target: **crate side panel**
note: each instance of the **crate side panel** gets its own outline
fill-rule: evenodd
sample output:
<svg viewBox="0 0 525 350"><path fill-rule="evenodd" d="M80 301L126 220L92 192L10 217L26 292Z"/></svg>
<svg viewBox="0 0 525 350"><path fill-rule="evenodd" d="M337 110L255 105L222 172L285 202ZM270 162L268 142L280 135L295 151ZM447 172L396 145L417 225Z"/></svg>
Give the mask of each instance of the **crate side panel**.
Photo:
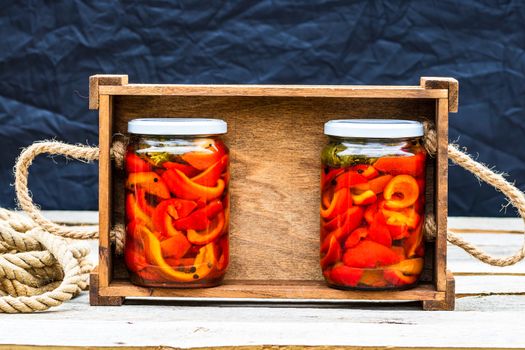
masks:
<svg viewBox="0 0 525 350"><path fill-rule="evenodd" d="M229 130L226 138L232 153L231 169L232 173L231 264L226 279L245 280L322 280L319 265L319 212L320 151L326 141L323 131L323 124L329 119L356 118L399 118L425 120L435 120L435 99L366 99L332 98L238 97L146 96L114 96L114 133L125 133L129 119L141 117L217 117L228 121ZM122 186L122 178L114 178L115 182ZM122 211L124 207L116 205L114 211ZM432 183L429 190L433 194Z"/></svg>

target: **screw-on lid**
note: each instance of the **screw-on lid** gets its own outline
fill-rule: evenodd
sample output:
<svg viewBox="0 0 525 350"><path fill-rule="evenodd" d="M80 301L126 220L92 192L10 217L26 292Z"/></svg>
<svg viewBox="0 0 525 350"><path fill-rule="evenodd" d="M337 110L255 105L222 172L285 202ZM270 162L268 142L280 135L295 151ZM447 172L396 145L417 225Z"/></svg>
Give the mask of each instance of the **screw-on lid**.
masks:
<svg viewBox="0 0 525 350"><path fill-rule="evenodd" d="M225 121L218 119L196 118L146 118L144 119L134 119L128 122L128 132L132 134L157 135L208 135L225 134L227 131L227 124Z"/></svg>
<svg viewBox="0 0 525 350"><path fill-rule="evenodd" d="M385 119L344 119L342 120L332 120L325 123L324 128L324 134L331 136L365 138L394 138L417 137L423 136L424 132L423 124L421 122L409 120Z"/></svg>

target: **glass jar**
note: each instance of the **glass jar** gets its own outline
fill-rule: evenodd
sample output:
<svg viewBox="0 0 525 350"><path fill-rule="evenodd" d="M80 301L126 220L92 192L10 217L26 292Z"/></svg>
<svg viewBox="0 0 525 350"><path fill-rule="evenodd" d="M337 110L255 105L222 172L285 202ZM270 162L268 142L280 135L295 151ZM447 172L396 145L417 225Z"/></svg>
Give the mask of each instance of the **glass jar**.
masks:
<svg viewBox="0 0 525 350"><path fill-rule="evenodd" d="M126 175L126 230L125 261L133 283L144 286L167 287L209 287L219 285L226 271L229 259L229 243L228 239L229 221L229 150L219 136L227 132L227 125L223 120L192 118L152 118L131 120L128 124L128 132L131 136L125 159Z"/></svg>
<svg viewBox="0 0 525 350"><path fill-rule="evenodd" d="M321 193L321 233L320 260L322 272L329 286L342 289L379 290L405 289L416 285L424 265L424 250L423 233L425 197L425 172L426 152L422 145L423 125L417 121L402 120L357 119L353 120L333 120L326 123L324 131L330 140L322 152Z"/></svg>

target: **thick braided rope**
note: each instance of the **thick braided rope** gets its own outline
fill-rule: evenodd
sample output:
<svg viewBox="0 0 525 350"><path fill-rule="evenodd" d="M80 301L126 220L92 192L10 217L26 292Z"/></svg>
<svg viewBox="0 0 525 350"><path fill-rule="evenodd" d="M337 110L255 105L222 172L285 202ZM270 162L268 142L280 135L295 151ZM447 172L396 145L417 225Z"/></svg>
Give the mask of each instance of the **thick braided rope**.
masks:
<svg viewBox="0 0 525 350"><path fill-rule="evenodd" d="M73 145L55 141L43 141L35 143L23 150L16 162L15 171L15 187L18 201L20 208L24 210L34 222L47 232L63 237L75 239L91 239L98 238L98 227L75 227L60 225L53 222L44 217L31 198L28 187L28 178L29 168L35 158L40 154L61 155L82 161L89 162L99 159L99 148L80 145ZM112 154L118 168L122 168L126 146L124 141L113 141ZM112 238L115 239L117 252L121 253L124 243L124 228L122 224L117 224L111 232Z"/></svg>
<svg viewBox="0 0 525 350"><path fill-rule="evenodd" d="M448 158L480 179L505 195L509 201L518 211L525 223L525 194L515 186L506 180L502 175L495 172L483 164L474 160L467 154L458 149L458 145L450 144L448 147ZM477 259L487 264L501 267L513 265L519 262L525 258L525 229L524 232L524 240L522 246L514 255L501 258L491 256L475 245L466 241L458 235L450 231L447 232L447 240L451 243L461 248ZM435 130L426 123L425 147L431 155L435 154L437 149L437 140ZM435 221L433 215L428 215L425 224L425 234L427 238L434 239L437 231Z"/></svg>
<svg viewBox="0 0 525 350"><path fill-rule="evenodd" d="M13 313L43 311L53 306L57 306L70 299L88 286L88 277L92 267L87 258L90 249L82 244L75 244L65 239L48 233L39 228L24 215L0 208L0 241L5 249L0 253L0 312Z"/></svg>

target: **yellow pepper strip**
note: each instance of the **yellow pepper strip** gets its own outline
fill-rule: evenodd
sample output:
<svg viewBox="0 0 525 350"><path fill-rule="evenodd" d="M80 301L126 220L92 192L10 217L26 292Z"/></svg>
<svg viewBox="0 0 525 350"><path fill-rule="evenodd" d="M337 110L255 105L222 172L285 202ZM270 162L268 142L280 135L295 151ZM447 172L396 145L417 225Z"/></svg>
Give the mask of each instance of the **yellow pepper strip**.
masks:
<svg viewBox="0 0 525 350"><path fill-rule="evenodd" d="M420 274L423 268L423 258L415 258L411 259L407 259L400 262L396 264L385 267L385 269L398 271L406 275L416 275Z"/></svg>
<svg viewBox="0 0 525 350"><path fill-rule="evenodd" d="M200 249L198 254L195 259L193 267L188 272L175 270L166 262L162 254L160 242L154 234L148 228L143 228L142 232L146 259L152 264L157 265L160 269L160 273L166 278L179 282L190 282L202 279L208 275L216 264L216 258L212 243L208 244Z"/></svg>
<svg viewBox="0 0 525 350"><path fill-rule="evenodd" d="M146 192L164 199L170 198L170 194L168 188L159 175L154 172L139 172L137 173L131 173L129 174L126 182L126 186L129 190L133 190L134 186L138 186L142 188Z"/></svg>
<svg viewBox="0 0 525 350"><path fill-rule="evenodd" d="M324 219L328 220L333 218L345 210L349 207L351 207L351 201L349 198L349 192L347 188L342 188L336 192L333 196L330 204L328 208L324 209L322 205L320 211L321 215Z"/></svg>
<svg viewBox="0 0 525 350"><path fill-rule="evenodd" d="M419 196L419 187L415 179L409 175L397 175L385 186L383 194L386 201L386 207L392 209L400 209L408 207L415 203Z"/></svg>
<svg viewBox="0 0 525 350"><path fill-rule="evenodd" d="M217 216L216 225L212 228L208 227L206 230L198 231L191 229L187 229L187 239L192 243L198 245L202 245L207 244L212 241L216 239L218 236L222 234L225 223L225 216L223 212L220 212Z"/></svg>
<svg viewBox="0 0 525 350"><path fill-rule="evenodd" d="M126 196L126 214L127 218L131 221L138 220L144 223L148 228L153 229L153 224L150 216L145 213L140 207L137 202L136 197L131 193Z"/></svg>

